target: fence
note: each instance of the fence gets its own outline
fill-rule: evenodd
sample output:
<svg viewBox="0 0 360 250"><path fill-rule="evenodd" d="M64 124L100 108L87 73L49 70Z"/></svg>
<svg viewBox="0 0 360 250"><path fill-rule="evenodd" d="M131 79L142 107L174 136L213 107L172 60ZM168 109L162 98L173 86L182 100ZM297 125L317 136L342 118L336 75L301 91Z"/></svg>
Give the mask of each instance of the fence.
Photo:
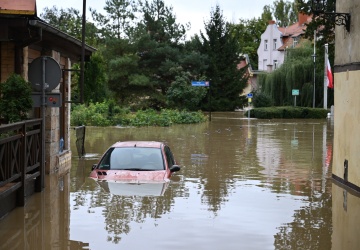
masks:
<svg viewBox="0 0 360 250"><path fill-rule="evenodd" d="M9 210L12 206L13 198L10 197L15 197L15 206L24 206L26 195L34 191L40 192L44 185L44 180L43 176L44 170L44 164L42 154L46 152L42 152L42 119L35 119L17 123L2 125L0 127L0 205L0 217Z"/></svg>

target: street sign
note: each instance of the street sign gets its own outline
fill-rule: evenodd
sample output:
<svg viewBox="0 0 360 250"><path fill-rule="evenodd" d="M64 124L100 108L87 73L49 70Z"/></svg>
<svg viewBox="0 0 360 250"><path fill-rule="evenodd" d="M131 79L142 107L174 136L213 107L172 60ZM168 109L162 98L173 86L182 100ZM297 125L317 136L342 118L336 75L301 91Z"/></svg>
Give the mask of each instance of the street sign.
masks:
<svg viewBox="0 0 360 250"><path fill-rule="evenodd" d="M61 107L62 105L62 97L61 93L46 93L45 98L46 106L49 107ZM33 92L31 96L33 101L33 107L41 107L41 106L43 102L42 97L42 93L40 92Z"/></svg>
<svg viewBox="0 0 360 250"><path fill-rule="evenodd" d="M28 72L29 82L31 83L32 87L35 92L41 92L43 88L43 80L45 80L45 91L50 92L58 86L62 77L62 73L60 65L52 58L48 56L42 56L44 57L39 57L35 59L30 63ZM43 71L43 66L45 66L45 74ZM44 63L46 65L43 65L43 61ZM42 78L45 76L45 79Z"/></svg>
<svg viewBox="0 0 360 250"><path fill-rule="evenodd" d="M299 89L292 89L292 95L294 96L299 95Z"/></svg>
<svg viewBox="0 0 360 250"><path fill-rule="evenodd" d="M248 93L247 96L247 98L253 98L253 94L252 93Z"/></svg>
<svg viewBox="0 0 360 250"><path fill-rule="evenodd" d="M192 86L199 86L208 87L210 86L210 82L208 81L192 81L191 84L192 82Z"/></svg>

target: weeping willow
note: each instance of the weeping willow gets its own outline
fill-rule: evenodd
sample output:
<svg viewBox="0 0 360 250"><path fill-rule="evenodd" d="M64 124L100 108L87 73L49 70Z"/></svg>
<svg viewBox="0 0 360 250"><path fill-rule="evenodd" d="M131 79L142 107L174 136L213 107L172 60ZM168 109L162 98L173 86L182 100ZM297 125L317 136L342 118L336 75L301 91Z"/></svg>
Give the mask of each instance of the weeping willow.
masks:
<svg viewBox="0 0 360 250"><path fill-rule="evenodd" d="M314 74L313 49L311 43L308 41L303 42L301 47L287 50L284 62L279 68L270 73L259 76L258 83L261 92L263 92L273 98L275 106L282 106L293 105L294 101L294 97L292 95L292 89L299 89L300 94L297 98L297 106L311 107L313 102L313 84ZM322 65L315 65L320 70L316 70L316 82L321 82L323 78L323 72ZM315 99L319 104L322 100L316 98Z"/></svg>

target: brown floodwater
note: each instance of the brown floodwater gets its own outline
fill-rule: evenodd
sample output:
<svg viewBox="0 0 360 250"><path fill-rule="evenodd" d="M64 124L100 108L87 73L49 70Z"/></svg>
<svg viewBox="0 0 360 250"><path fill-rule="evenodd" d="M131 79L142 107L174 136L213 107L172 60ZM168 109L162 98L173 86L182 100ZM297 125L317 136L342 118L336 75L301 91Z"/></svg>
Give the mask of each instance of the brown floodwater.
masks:
<svg viewBox="0 0 360 250"><path fill-rule="evenodd" d="M30 197L25 207L16 209L0 221L0 249L198 249L360 249L360 240L358 236L360 229L360 197L335 183L331 177L333 138L333 125L330 120L260 120L244 118L240 112L224 113L213 113L211 122L191 125L176 125L166 128L152 127L136 128L108 127L86 127L85 158L78 158L75 143L75 134L73 130L71 149L73 153L71 170L69 174L46 176L46 190ZM88 177L92 166L109 146L118 140L154 140L167 142L182 170L173 175L170 182L153 185L132 185L120 183L98 183Z"/></svg>

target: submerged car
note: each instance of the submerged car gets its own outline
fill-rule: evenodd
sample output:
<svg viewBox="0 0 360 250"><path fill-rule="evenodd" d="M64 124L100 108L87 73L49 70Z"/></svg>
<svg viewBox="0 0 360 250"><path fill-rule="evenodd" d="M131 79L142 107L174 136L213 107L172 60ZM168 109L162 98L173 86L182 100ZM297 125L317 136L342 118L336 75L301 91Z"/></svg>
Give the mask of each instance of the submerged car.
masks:
<svg viewBox="0 0 360 250"><path fill-rule="evenodd" d="M172 173L180 170L169 147L165 143L152 141L125 141L113 144L104 154L98 164L93 165L90 177L97 180L110 180L132 182L148 182L169 180Z"/></svg>

